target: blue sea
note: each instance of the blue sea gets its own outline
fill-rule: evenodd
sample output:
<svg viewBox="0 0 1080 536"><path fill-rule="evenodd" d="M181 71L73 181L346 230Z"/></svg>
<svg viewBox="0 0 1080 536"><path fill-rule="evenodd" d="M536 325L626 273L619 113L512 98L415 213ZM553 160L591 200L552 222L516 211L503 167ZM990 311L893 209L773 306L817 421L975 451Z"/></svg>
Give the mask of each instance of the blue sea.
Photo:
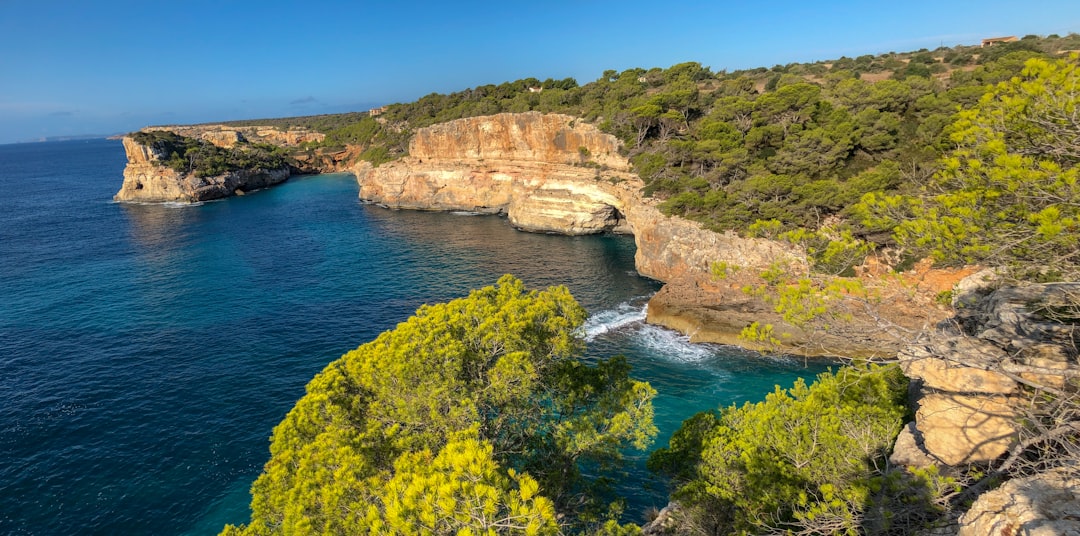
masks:
<svg viewBox="0 0 1080 536"><path fill-rule="evenodd" d="M281 186L235 198L193 206L115 204L110 198L120 186L125 158L119 141L96 140L0 146L0 534L216 534L224 525L248 520L249 487L267 459L270 432L304 391L305 384L329 362L409 317L420 304L447 301L512 273L533 287L565 284L592 315L587 324L588 360L622 353L630 358L636 377L650 381L659 393L655 403L660 447L684 419L701 410L761 399L774 386L819 373L825 366L759 356L719 346L689 344L683 336L643 323L645 301L660 285L635 273L633 238L624 236L565 237L517 232L500 217L388 210L359 203L354 177L344 174L296 177ZM640 520L646 508L666 504L664 483L648 475L638 454L620 487L630 498L626 519Z"/></svg>

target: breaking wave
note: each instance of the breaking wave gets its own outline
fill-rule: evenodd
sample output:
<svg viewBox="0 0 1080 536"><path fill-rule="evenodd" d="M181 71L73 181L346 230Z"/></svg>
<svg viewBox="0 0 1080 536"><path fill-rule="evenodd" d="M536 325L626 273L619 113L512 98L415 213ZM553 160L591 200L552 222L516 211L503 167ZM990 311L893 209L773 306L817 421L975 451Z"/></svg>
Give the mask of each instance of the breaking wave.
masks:
<svg viewBox="0 0 1080 536"><path fill-rule="evenodd" d="M720 347L712 344L690 342L690 337L670 329L643 323L636 335L636 339L644 346L650 350L673 361L690 362L700 362L715 357Z"/></svg>
<svg viewBox="0 0 1080 536"><path fill-rule="evenodd" d="M600 335L637 325L643 325L646 317L647 303L640 305L636 305L629 302L622 302L613 309L600 312L590 316L584 324L585 339L588 343Z"/></svg>
<svg viewBox="0 0 1080 536"><path fill-rule="evenodd" d="M721 347L713 344L691 343L689 337L670 329L645 323L648 303L644 297L617 304L614 308L602 311L590 316L583 326L586 342L591 342L601 337L617 334L625 336L641 347L668 360L683 362L701 362L716 356Z"/></svg>

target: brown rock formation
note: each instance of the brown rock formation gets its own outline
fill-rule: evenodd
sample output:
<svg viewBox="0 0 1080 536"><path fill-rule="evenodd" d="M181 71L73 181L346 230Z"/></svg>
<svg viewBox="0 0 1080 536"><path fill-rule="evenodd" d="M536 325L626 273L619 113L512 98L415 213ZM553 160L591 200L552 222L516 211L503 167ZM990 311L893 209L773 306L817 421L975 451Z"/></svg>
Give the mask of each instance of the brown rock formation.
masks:
<svg viewBox="0 0 1080 536"><path fill-rule="evenodd" d="M523 230L577 235L609 231L624 232L628 230L623 214L641 187L640 180L625 171L630 164L618 154L617 139L569 116L532 112L463 119L420 129L410 142L409 157L375 168L364 162L355 167L362 199L390 207L427 210L461 210L508 215L511 224Z"/></svg>
<svg viewBox="0 0 1080 536"><path fill-rule="evenodd" d="M1017 430L1015 420L1017 415L1008 398L1000 396L993 397L934 392L920 398L915 424L923 439L922 444L928 453L946 465L953 466L994 460L1006 452L1015 443Z"/></svg>
<svg viewBox="0 0 1080 536"><path fill-rule="evenodd" d="M129 137L124 137L122 141L128 160L124 173L124 181L114 200L124 202L173 202L190 203L222 198L280 183L289 177L289 169L235 171L212 177L198 177L193 174L180 173L160 163L166 155L156 154L152 148L139 144Z"/></svg>
<svg viewBox="0 0 1080 536"><path fill-rule="evenodd" d="M619 171L629 171L629 163L618 152L619 144L617 139L598 130L592 125L566 115L528 112L524 113L504 113L490 116L452 121L418 130L410 143L409 155L419 160L431 159L442 160L490 160L574 165L590 162Z"/></svg>
<svg viewBox="0 0 1080 536"><path fill-rule="evenodd" d="M902 367L906 376L920 379L927 388L961 393L1010 394L1017 391L1018 384L1003 373L990 369L1009 357L1002 349L981 339L959 335L943 335L935 337L925 344L913 344L901 352Z"/></svg>
<svg viewBox="0 0 1080 536"><path fill-rule="evenodd" d="M1020 382L1040 384L1052 388L1061 388L1069 377L1080 377L1076 354L1078 331L1076 324L1056 321L1052 318L1057 307L1070 311L1080 300L1080 283L1060 283L1002 288L990 293L978 292L981 298L966 297L957 317L941 331L933 333L898 354L906 375L918 382L919 390L914 436L920 449L932 459L949 466L995 460L1009 451L1019 440L1023 431L1021 422L1030 400L1020 395ZM959 287L974 288L969 281Z"/></svg>
<svg viewBox="0 0 1080 536"><path fill-rule="evenodd" d="M1053 471L1046 473L1010 481L999 488L981 495L960 520L959 536L1045 536L1080 535L1080 478L1061 471Z"/></svg>
<svg viewBox="0 0 1080 536"><path fill-rule="evenodd" d="M316 142L324 139L326 135L300 127L293 127L286 130L281 130L274 127L260 126L252 126L238 127L219 125L186 125L147 127L143 131L170 131L182 136L204 140L221 147L230 148L239 142L246 141L257 143L265 143L285 147L294 147L306 142Z"/></svg>

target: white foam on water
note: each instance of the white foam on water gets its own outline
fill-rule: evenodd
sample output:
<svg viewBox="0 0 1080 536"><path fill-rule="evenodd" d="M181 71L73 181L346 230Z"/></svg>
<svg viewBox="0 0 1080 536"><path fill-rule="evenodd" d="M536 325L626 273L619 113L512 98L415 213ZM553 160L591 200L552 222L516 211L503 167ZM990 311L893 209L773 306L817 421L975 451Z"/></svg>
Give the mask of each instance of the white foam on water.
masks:
<svg viewBox="0 0 1080 536"><path fill-rule="evenodd" d="M451 211L450 214L458 216L479 216L484 214L479 212L467 211Z"/></svg>
<svg viewBox="0 0 1080 536"><path fill-rule="evenodd" d="M648 303L641 304L642 298L621 303L611 309L594 314L588 318L583 327L586 342L590 342L601 336L616 332L621 332L652 353L663 359L685 363L702 362L715 356L718 350L716 345L709 344L691 343L689 337L673 330L645 323Z"/></svg>
<svg viewBox="0 0 1080 536"><path fill-rule="evenodd" d="M669 360L683 362L700 362L714 357L718 351L715 345L690 342L690 337L670 329L648 324L643 324L635 331L635 339L647 348Z"/></svg>
<svg viewBox="0 0 1080 536"><path fill-rule="evenodd" d="M123 200L123 201L109 200L110 204L136 205L143 206L153 206L169 208L184 208L201 206L205 204L205 201L189 202L184 202L170 201L166 202L134 201Z"/></svg>
<svg viewBox="0 0 1080 536"><path fill-rule="evenodd" d="M583 326L586 342L594 340L597 336L638 324L644 325L646 314L647 304L643 306L637 306L627 302L622 302L613 309L600 312L590 316Z"/></svg>

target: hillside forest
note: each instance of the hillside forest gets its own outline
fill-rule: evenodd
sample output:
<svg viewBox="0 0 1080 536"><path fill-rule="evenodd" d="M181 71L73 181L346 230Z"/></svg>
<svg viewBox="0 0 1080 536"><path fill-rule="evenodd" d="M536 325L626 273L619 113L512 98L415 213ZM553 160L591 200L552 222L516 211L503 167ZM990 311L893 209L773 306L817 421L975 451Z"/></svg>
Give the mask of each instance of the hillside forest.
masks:
<svg viewBox="0 0 1080 536"><path fill-rule="evenodd" d="M297 125L325 131L327 139L304 150L330 150L344 143L363 147L363 157L377 165L406 155L409 136L417 128L461 117L533 110L577 115L619 138L649 194L669 213L700 221L711 229L763 235L800 244L820 272L842 274L874 247L889 246L911 259L929 256L944 264L982 263L1015 281L1074 280L1080 273L1080 120L1080 35L1026 38L986 48L953 47L723 73L689 62L662 69L609 71L593 82L521 80L391 105L381 114L281 119L277 126ZM254 485L251 523L226 527L224 534L639 534L642 528L623 522L620 501L609 488L625 453L648 448L654 435L651 386L635 379L621 356L587 365L577 360L584 312L563 287L532 292L508 275L496 284L449 303L422 307L414 317L333 362L308 385L306 394L273 432L270 460ZM973 499L973 494L1013 475L980 465L943 473L891 466L886 459L903 422L911 421L907 380L896 366L856 365L772 392L762 402L704 412L686 420L667 445L649 455L649 468L669 478L683 514L675 534L908 534L938 526ZM1030 411L1023 426L1051 430L1037 439L1018 443L1009 459L1027 458L1025 468L1074 468L1080 442L1080 388L1073 377L1053 387L1028 379L1024 385ZM1047 314L1063 324L1076 325L1080 299Z"/></svg>

